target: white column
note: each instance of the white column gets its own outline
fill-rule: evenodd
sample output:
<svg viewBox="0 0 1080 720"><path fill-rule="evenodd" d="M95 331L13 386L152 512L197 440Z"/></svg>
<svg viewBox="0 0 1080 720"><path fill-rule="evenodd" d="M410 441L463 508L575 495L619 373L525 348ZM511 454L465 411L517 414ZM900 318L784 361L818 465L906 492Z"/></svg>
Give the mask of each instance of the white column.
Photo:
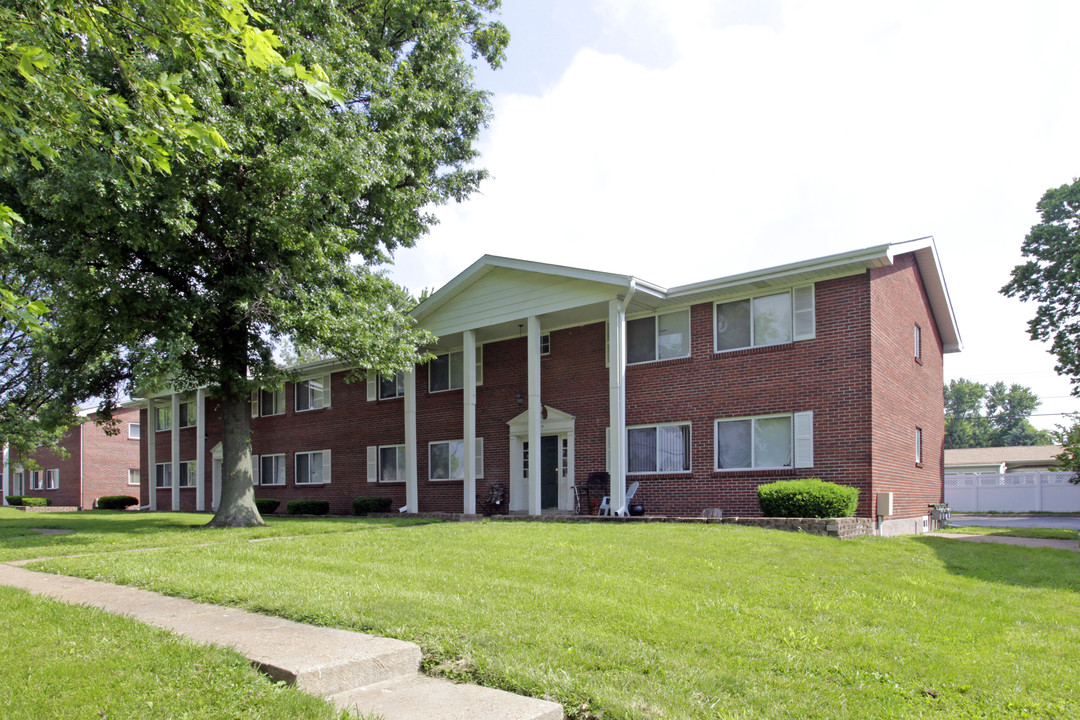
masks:
<svg viewBox="0 0 1080 720"><path fill-rule="evenodd" d="M196 393L197 418L196 429L196 474L195 478L196 486L196 511L205 511L206 499L205 494L206 424L205 409L206 393L205 389L201 388Z"/></svg>
<svg viewBox="0 0 1080 720"><path fill-rule="evenodd" d="M147 398L147 418L146 427L141 429L140 436L145 439L147 444L148 486L148 496L146 503L151 511L157 511L156 474L156 401L152 398Z"/></svg>
<svg viewBox="0 0 1080 720"><path fill-rule="evenodd" d="M0 482L0 504L7 506L6 497L12 493L10 487L9 446L5 443L3 446L2 457L3 461L2 476L2 482Z"/></svg>
<svg viewBox="0 0 1080 720"><path fill-rule="evenodd" d="M476 439L476 342L474 330L463 331L463 348L464 382L463 394L464 456L463 511L466 514L476 514L476 459L475 455Z"/></svg>
<svg viewBox="0 0 1080 720"><path fill-rule="evenodd" d="M613 511L621 509L625 503L626 481L626 473L625 380L626 365L625 344L625 307L617 298L609 301L609 418L610 436L609 447L610 483L609 502Z"/></svg>
<svg viewBox="0 0 1080 720"><path fill-rule="evenodd" d="M180 395L174 392L171 396L171 480L172 484L171 501L172 511L180 511L179 467L180 439L179 430L179 415Z"/></svg>
<svg viewBox="0 0 1080 720"><path fill-rule="evenodd" d="M419 512L418 503L417 458L416 389L415 368L404 373L405 435L406 473L406 506L407 512L414 513Z"/></svg>
<svg viewBox="0 0 1080 720"><path fill-rule="evenodd" d="M527 322L528 394L528 432L529 452L527 500L528 514L536 516L541 514L541 453L540 442L542 417L540 369L541 365L540 346L540 325L537 316L529 316Z"/></svg>

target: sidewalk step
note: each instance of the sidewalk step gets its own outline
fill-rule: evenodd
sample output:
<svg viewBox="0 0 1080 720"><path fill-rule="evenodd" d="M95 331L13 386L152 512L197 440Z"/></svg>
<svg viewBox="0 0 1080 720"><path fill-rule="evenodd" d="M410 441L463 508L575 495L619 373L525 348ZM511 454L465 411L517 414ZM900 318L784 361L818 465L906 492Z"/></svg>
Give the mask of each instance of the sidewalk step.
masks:
<svg viewBox="0 0 1080 720"><path fill-rule="evenodd" d="M388 681L343 692L329 698L336 706L357 715L374 714L386 720L550 720L564 720L563 706L553 702L521 696L495 689L416 675L411 677Z"/></svg>

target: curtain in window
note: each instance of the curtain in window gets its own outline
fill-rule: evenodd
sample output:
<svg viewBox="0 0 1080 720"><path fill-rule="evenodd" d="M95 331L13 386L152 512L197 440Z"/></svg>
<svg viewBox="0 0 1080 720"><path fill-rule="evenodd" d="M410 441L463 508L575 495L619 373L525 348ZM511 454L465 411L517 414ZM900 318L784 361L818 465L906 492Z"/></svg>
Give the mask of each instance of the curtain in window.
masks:
<svg viewBox="0 0 1080 720"><path fill-rule="evenodd" d="M775 418L762 418L755 420L755 435L754 439L755 467L769 468L790 467L792 447L791 420L788 416Z"/></svg>
<svg viewBox="0 0 1080 720"><path fill-rule="evenodd" d="M675 472L688 471L690 467L690 427L686 425L662 426L657 429L657 457L658 463L657 470L661 472Z"/></svg>
<svg viewBox="0 0 1080 720"><path fill-rule="evenodd" d="M628 472L655 472L657 467L657 445L656 436L657 428L636 428L627 430L629 459L628 466Z"/></svg>
<svg viewBox="0 0 1080 720"><path fill-rule="evenodd" d="M721 351L749 347L751 343L751 323L750 319L751 309L749 300L738 301L718 304L716 308L716 350Z"/></svg>
<svg viewBox="0 0 1080 720"><path fill-rule="evenodd" d="M716 424L717 456L717 468L748 468L752 467L751 444L752 421L748 420L723 421Z"/></svg>
<svg viewBox="0 0 1080 720"><path fill-rule="evenodd" d="M778 344L791 342L791 297L789 292L757 298L753 299L753 316L754 336L753 341L755 346Z"/></svg>
<svg viewBox="0 0 1080 720"><path fill-rule="evenodd" d="M403 447L384 447L379 450L380 456L379 460L380 466L380 480L383 482L404 482L405 478L405 462L404 457L405 453Z"/></svg>
<svg viewBox="0 0 1080 720"><path fill-rule="evenodd" d="M689 311L685 310L659 316L658 350L660 359L683 357L690 355L689 341L690 333L689 323L690 325Z"/></svg>

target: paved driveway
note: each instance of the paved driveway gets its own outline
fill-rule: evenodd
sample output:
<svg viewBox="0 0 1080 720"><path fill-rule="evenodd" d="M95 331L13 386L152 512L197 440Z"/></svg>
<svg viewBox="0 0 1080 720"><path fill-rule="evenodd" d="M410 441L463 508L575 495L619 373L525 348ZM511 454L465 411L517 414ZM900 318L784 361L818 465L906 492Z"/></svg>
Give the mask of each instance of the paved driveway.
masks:
<svg viewBox="0 0 1080 720"><path fill-rule="evenodd" d="M960 514L952 513L951 525L961 526L1058 528L1080 530L1080 515L1009 514L992 514L988 515L972 514Z"/></svg>

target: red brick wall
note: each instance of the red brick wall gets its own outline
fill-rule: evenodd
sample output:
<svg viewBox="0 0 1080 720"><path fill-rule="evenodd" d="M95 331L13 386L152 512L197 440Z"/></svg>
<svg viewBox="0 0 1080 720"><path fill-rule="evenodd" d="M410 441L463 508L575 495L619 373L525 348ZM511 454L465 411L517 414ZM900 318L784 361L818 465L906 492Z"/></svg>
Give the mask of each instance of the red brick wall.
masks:
<svg viewBox="0 0 1080 720"><path fill-rule="evenodd" d="M692 357L631 366L627 370L627 425L691 421L692 472L672 475L629 475L628 480L641 482L636 500L641 500L649 513L696 515L708 506L722 509L725 515L760 515L756 497L756 485L777 480L813 477L860 487L860 515L868 512L871 445L865 426L870 407L869 276L863 275L816 283L816 338L780 345L721 353L713 353L713 303L695 305L691 312ZM717 419L810 411L814 413L814 467L791 470L747 471L715 471L714 424Z"/></svg>
<svg viewBox="0 0 1080 720"><path fill-rule="evenodd" d="M894 517L910 517L927 514L927 503L943 502L944 405L942 341L932 317L930 307L914 255L910 253L896 257L893 266L871 270L873 406L872 426L874 464L873 479L875 492L894 492ZM915 427L923 430L922 467L915 464ZM921 326L922 361L917 363L914 356L914 325Z"/></svg>
<svg viewBox="0 0 1080 720"><path fill-rule="evenodd" d="M45 484L44 470L59 469L59 488L55 490L30 490L29 471L24 471L24 495L51 498L53 506L75 506L85 510L93 508L97 498L106 495L128 495L140 497L140 487L128 485L128 469L140 468L139 453L139 441L128 438L128 423L138 422L138 409L125 407L113 414L118 423L116 435L108 436L104 427L95 423L96 415L91 415L82 426L70 428L62 437L60 445L69 455L64 459L50 448L41 448L30 457L41 466L43 488ZM19 461L13 458L12 466Z"/></svg>

